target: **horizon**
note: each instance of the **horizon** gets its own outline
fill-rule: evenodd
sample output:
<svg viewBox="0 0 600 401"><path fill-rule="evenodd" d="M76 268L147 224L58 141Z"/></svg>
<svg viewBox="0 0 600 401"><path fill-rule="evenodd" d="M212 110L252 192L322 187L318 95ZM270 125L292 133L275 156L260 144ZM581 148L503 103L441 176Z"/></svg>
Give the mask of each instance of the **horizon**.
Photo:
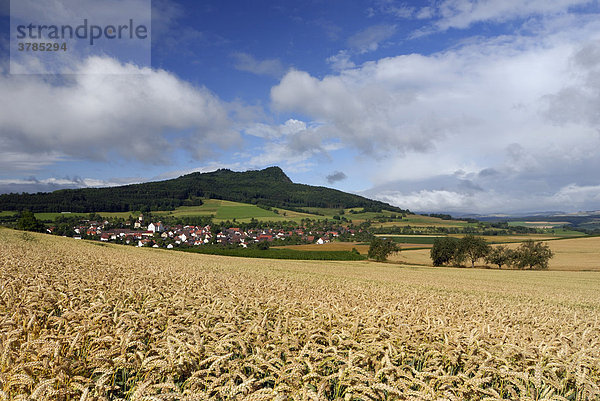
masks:
<svg viewBox="0 0 600 401"><path fill-rule="evenodd" d="M569 213L600 210L600 121L595 113L600 104L600 6L598 1L572 0L549 4L528 1L476 2L467 0L431 2L381 0L290 3L220 1L152 0L151 65L129 61L126 54L81 57L68 64L69 75L10 74L10 2L0 0L0 106L0 192L48 192L59 189L115 186L174 178L193 172L260 170L278 165L293 182L338 189L420 213L446 213L454 215L526 214L554 210Z"/></svg>
<svg viewBox="0 0 600 401"><path fill-rule="evenodd" d="M558 210L547 210L527 211L512 213L494 213L478 214L467 211L446 212L444 211L430 211L408 210L412 213L417 214L422 214L426 215L431 213L436 214L450 214L454 219L467 218L483 218L506 217L510 219L519 217L523 218L528 217L553 217L583 215L591 215L600 214L600 210L582 210L574 212L566 212ZM195 174L208 174L220 171L227 171L235 173L256 172L260 172L271 169L278 169L289 179L287 174L280 166L274 165L260 169L252 170L238 170L226 168L219 168L211 171L199 172L192 172L170 179L176 179ZM49 193L63 189L74 190L86 188L94 189L107 188L115 188L122 185L108 186L92 186L68 188L63 188L41 193ZM134 182L124 185L135 185L153 182L160 182L165 180L161 180L138 182ZM362 196L361 194L352 192L347 193ZM329 186L325 185L322 187L334 189ZM291 181L295 184L303 184L303 183ZM62 213L71 213L69 210ZM95 213L101 213L100 210Z"/></svg>

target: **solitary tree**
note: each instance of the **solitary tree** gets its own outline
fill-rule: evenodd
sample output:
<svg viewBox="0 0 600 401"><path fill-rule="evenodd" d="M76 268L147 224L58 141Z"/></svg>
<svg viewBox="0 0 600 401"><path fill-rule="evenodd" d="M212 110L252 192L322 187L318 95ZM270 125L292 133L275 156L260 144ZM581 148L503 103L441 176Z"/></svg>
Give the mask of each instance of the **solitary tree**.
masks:
<svg viewBox="0 0 600 401"><path fill-rule="evenodd" d="M400 251L400 249L396 243L392 240L388 239L384 239L379 237L376 237L371 241L368 253L368 257L375 260L379 262L385 261L390 254L396 253Z"/></svg>
<svg viewBox="0 0 600 401"><path fill-rule="evenodd" d="M501 269L503 265L510 264L513 258L514 251L505 246L499 246L491 249L489 253L485 258L486 262L492 264L498 265L498 268Z"/></svg>
<svg viewBox="0 0 600 401"><path fill-rule="evenodd" d="M477 237L471 234L468 234L460 240L459 247L459 252L463 254L471 263L473 268L476 261L487 256L490 250L490 247L487 243L483 237Z"/></svg>
<svg viewBox="0 0 600 401"><path fill-rule="evenodd" d="M540 242L535 242L532 240L524 241L515 252L514 264L517 268L522 269L529 266L529 269L547 269L549 261L554 255L547 244Z"/></svg>

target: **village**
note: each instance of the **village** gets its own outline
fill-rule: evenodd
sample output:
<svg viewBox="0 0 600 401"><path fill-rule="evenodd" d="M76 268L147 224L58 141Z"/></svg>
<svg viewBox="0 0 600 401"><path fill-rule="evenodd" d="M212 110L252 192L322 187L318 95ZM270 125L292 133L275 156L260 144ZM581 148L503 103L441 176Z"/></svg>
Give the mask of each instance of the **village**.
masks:
<svg viewBox="0 0 600 401"><path fill-rule="evenodd" d="M341 226L331 230L321 230L303 227L287 228L249 228L231 227L225 228L212 225L179 225L167 226L160 221L145 223L144 216L140 215L134 223L127 222L128 228L118 228L110 227L109 221L92 221L84 220L72 228L73 238L78 239L98 240L102 242L112 242L140 247L148 247L172 249L178 247L195 247L207 245L237 246L245 248L259 243L276 244L280 243L305 244L325 244L344 237L354 237L357 233L362 233L362 229L349 228ZM49 227L46 231L50 234L60 235L54 227Z"/></svg>

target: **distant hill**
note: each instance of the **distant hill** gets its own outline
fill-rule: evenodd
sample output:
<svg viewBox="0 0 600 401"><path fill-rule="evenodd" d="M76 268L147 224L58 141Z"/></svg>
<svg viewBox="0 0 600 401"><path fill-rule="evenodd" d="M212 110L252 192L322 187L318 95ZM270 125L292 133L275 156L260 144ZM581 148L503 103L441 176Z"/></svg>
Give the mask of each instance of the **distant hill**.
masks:
<svg viewBox="0 0 600 401"><path fill-rule="evenodd" d="M192 206L202 204L202 198L219 199L288 209L300 211L307 207L330 208L363 208L367 211L375 211L388 210L400 213L407 211L382 202L328 188L293 183L287 175L278 167L271 167L263 170L240 172L223 169L208 173L193 173L169 180L106 188L89 188L69 190L61 190L48 193L0 195L0 211L10 211L28 209L34 212L121 212L141 210L171 210L181 206Z"/></svg>
<svg viewBox="0 0 600 401"><path fill-rule="evenodd" d="M480 215L476 217L479 221L494 222L498 222L503 221L516 223L518 222L539 223L560 223L563 225L570 225L571 228L587 230L600 230L600 211L587 211L583 212L568 213L562 212L545 212L527 213L508 215Z"/></svg>

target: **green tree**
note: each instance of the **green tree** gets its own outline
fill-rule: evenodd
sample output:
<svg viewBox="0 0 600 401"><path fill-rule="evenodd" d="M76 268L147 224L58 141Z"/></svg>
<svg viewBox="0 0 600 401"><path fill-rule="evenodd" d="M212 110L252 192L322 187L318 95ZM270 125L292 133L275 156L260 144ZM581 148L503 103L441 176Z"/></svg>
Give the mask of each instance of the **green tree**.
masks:
<svg viewBox="0 0 600 401"><path fill-rule="evenodd" d="M68 223L60 223L55 229L54 234L57 235L67 237L72 237L76 234L75 233L73 229L73 225Z"/></svg>
<svg viewBox="0 0 600 401"><path fill-rule="evenodd" d="M503 265L509 265L513 259L514 255L514 251L513 251L506 246L501 245L497 247L493 247L485 258L486 262L492 264L497 265L500 270Z"/></svg>
<svg viewBox="0 0 600 401"><path fill-rule="evenodd" d="M459 252L464 254L465 258L470 261L473 268L476 261L487 256L490 251L490 247L487 243L483 237L477 237L472 234L468 234L461 239L459 245Z"/></svg>
<svg viewBox="0 0 600 401"><path fill-rule="evenodd" d="M514 256L513 263L518 269L524 269L525 267L529 267L529 269L547 269L549 261L554 255L547 244L540 242L536 242L532 240L527 240L520 245L515 252Z"/></svg>
<svg viewBox="0 0 600 401"><path fill-rule="evenodd" d="M459 240L449 237L441 237L435 239L433 246L430 252L430 256L433 262L433 266L440 266L454 262L460 262L461 258L459 254Z"/></svg>
<svg viewBox="0 0 600 401"><path fill-rule="evenodd" d="M260 250L267 250L270 248L270 244L269 242L265 240L266 241L261 241L257 243L256 247Z"/></svg>
<svg viewBox="0 0 600 401"><path fill-rule="evenodd" d="M380 238L381 237L376 237L371 241L368 253L368 257L377 261L382 262L386 260L389 255L399 252L400 248L398 246L393 240Z"/></svg>
<svg viewBox="0 0 600 401"><path fill-rule="evenodd" d="M17 223L17 229L26 231L43 232L45 228L44 224L35 217L34 213L28 210L25 210L20 213Z"/></svg>

